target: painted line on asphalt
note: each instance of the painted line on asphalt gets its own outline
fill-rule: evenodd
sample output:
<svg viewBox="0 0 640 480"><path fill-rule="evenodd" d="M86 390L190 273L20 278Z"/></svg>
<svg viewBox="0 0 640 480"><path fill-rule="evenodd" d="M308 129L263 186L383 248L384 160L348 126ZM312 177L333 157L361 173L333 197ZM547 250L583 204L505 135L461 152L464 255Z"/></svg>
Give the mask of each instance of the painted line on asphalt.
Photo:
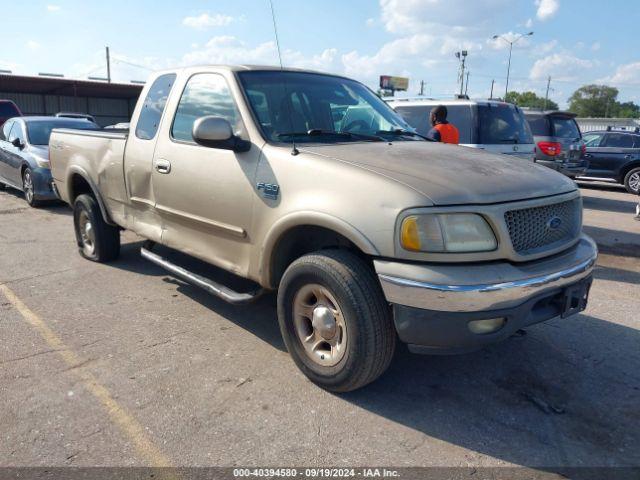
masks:
<svg viewBox="0 0 640 480"><path fill-rule="evenodd" d="M83 359L67 346L61 339L39 316L26 306L14 292L6 285L0 283L0 291L20 314L27 323L36 330L49 347L57 353L69 367L69 371L78 377L87 391L97 399L108 415L111 420L132 443L138 454L153 467L166 467L171 466L171 460L150 440L141 424L116 401L106 387L100 384L94 375L83 367Z"/></svg>

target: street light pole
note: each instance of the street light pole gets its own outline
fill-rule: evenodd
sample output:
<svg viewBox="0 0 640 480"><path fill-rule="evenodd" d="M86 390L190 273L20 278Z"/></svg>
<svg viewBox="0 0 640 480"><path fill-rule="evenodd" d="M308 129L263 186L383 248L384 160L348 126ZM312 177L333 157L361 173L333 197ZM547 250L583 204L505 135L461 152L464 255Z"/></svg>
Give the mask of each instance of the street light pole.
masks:
<svg viewBox="0 0 640 480"><path fill-rule="evenodd" d="M519 34L516 38L512 40L508 40L508 39L501 35L493 35L493 40L501 39L509 44L509 52L507 73L505 91L505 101L508 93L509 78L510 76L510 69L513 45L521 39L526 36L530 36L535 33L532 31L525 34Z"/></svg>

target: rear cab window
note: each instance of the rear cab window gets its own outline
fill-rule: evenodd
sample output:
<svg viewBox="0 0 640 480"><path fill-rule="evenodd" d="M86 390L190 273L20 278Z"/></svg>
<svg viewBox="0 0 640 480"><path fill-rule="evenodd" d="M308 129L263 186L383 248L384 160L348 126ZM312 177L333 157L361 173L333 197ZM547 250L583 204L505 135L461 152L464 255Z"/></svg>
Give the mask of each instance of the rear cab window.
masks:
<svg viewBox="0 0 640 480"><path fill-rule="evenodd" d="M171 73L159 76L153 83L148 92L143 105L137 122L135 134L137 138L145 140L150 140L154 138L157 132L166 104L169 94L176 78L176 74Z"/></svg>

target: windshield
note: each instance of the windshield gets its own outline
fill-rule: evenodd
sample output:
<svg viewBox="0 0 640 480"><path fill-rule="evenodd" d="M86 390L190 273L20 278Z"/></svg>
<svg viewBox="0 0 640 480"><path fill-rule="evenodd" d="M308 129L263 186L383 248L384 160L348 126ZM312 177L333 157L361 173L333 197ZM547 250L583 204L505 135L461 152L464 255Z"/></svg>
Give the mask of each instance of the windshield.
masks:
<svg viewBox="0 0 640 480"><path fill-rule="evenodd" d="M553 125L554 132L554 136L562 138L566 138L577 139L582 138L576 122L572 118L560 117L551 117L551 121Z"/></svg>
<svg viewBox="0 0 640 480"><path fill-rule="evenodd" d="M18 116L19 112L13 103L7 102L0 102L0 117L8 118L11 117Z"/></svg>
<svg viewBox="0 0 640 480"><path fill-rule="evenodd" d="M478 105L479 127L479 144L532 144L533 140L530 128L521 111L513 105L509 104L489 104L487 105Z"/></svg>
<svg viewBox="0 0 640 480"><path fill-rule="evenodd" d="M250 71L238 73L249 101L250 105L265 137L271 142L302 142L327 143L353 141L379 141L388 139L411 140L423 140L419 137L412 135L413 129L384 102L362 84L348 79L312 73L268 71Z"/></svg>
<svg viewBox="0 0 640 480"><path fill-rule="evenodd" d="M57 128L64 128L84 130L98 130L101 128L96 124L87 120L53 119L40 121L26 122L27 126L27 134L30 145L48 145L52 129Z"/></svg>

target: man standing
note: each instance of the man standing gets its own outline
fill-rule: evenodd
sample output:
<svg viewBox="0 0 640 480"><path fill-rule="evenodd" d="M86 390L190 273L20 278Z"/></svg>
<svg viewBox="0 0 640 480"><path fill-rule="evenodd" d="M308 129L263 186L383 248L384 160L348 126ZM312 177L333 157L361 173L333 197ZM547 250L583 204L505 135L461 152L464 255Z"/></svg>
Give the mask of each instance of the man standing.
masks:
<svg viewBox="0 0 640 480"><path fill-rule="evenodd" d="M459 144L459 133L458 129L447 121L447 108L443 105L438 105L431 110L430 115L430 122L433 127L426 136L434 141L445 143L454 144Z"/></svg>

